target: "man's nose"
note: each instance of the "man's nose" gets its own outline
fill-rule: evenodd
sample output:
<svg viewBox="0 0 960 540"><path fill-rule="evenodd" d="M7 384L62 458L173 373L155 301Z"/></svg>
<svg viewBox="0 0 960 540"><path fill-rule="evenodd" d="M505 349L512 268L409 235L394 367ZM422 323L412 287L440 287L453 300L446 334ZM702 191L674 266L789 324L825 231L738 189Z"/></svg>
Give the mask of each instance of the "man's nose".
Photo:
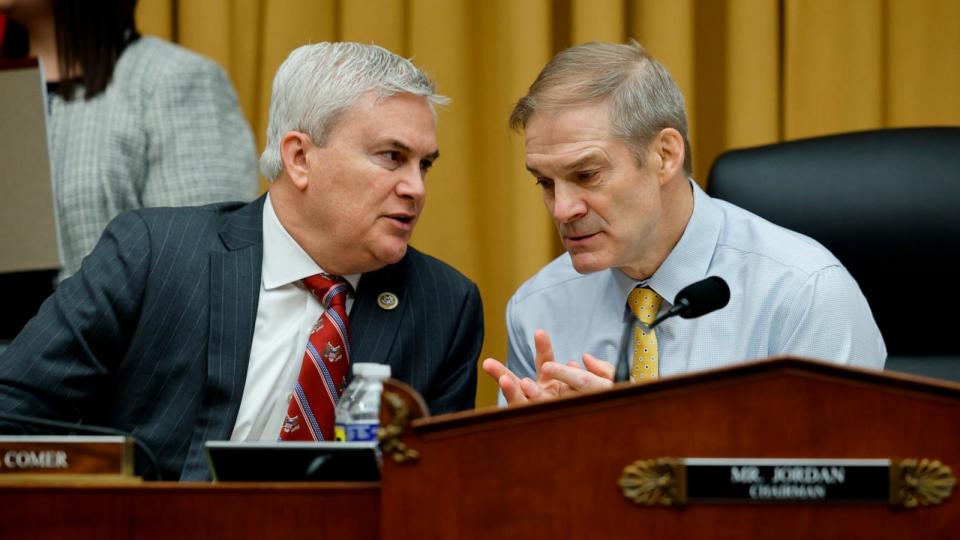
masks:
<svg viewBox="0 0 960 540"><path fill-rule="evenodd" d="M559 184L555 186L552 213L554 219L559 223L569 223L577 220L583 217L587 211L587 206L576 187Z"/></svg>
<svg viewBox="0 0 960 540"><path fill-rule="evenodd" d="M423 200L425 196L425 173L418 164L411 166L404 166L401 172L402 176L397 187L397 193L402 197L409 198L418 202Z"/></svg>

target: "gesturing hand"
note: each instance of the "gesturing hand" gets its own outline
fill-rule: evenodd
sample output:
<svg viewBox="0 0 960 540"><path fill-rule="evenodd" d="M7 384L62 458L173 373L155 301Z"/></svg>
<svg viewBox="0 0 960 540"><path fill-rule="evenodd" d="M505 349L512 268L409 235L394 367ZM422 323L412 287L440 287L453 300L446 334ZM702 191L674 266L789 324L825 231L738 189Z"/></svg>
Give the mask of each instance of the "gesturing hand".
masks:
<svg viewBox="0 0 960 540"><path fill-rule="evenodd" d="M526 378L521 379L496 359L490 358L483 361L483 370L496 380L508 404L521 403L533 400L547 400L574 392L597 390L612 386L614 367L611 363L597 359L588 353L583 355L584 370L573 360L564 365L556 362L549 336L545 330L537 330L534 335L537 380Z"/></svg>

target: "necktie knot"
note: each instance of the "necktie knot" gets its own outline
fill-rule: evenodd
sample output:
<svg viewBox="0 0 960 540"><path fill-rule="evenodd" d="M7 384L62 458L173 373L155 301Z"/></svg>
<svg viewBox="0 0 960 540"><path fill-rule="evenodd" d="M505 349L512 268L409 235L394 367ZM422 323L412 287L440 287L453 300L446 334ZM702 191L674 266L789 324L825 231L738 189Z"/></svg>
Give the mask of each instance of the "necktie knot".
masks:
<svg viewBox="0 0 960 540"><path fill-rule="evenodd" d="M652 323L660 307L662 298L650 288L642 287L636 287L631 292L628 298L628 304L629 308L635 317L642 322L647 325Z"/></svg>
<svg viewBox="0 0 960 540"><path fill-rule="evenodd" d="M341 277L323 273L319 273L305 278L302 281L306 288L321 302L325 309L329 309L332 305L338 305L343 306L346 302L347 293L351 290L351 286Z"/></svg>

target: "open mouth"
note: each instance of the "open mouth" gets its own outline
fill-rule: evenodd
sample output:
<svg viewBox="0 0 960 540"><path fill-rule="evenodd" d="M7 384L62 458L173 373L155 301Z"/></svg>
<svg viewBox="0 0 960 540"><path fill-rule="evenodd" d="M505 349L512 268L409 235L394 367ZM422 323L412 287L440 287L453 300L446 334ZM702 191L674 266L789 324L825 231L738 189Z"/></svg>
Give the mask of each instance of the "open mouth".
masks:
<svg viewBox="0 0 960 540"><path fill-rule="evenodd" d="M414 220L414 216L405 214L396 214L392 215L385 216L390 219L402 224L406 225L411 224Z"/></svg>

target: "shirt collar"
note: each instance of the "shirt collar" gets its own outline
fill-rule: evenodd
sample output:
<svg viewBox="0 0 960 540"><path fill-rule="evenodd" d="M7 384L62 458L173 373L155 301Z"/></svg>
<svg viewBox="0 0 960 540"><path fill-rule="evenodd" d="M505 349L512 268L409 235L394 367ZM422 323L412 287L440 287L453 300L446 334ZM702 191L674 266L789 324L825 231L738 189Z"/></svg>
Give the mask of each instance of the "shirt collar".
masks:
<svg viewBox="0 0 960 540"><path fill-rule="evenodd" d="M296 283L305 278L324 271L303 249L290 235L282 225L277 217L268 193L263 209L263 245L262 282L265 290L275 289L292 283ZM343 277L353 287L353 291L357 290L361 274L352 274Z"/></svg>
<svg viewBox="0 0 960 540"><path fill-rule="evenodd" d="M670 305L679 291L688 285L706 277L720 235L723 219L721 211L716 204L693 180L689 179L693 193L693 210L689 221L679 241L655 273L645 282L638 282L618 270L614 271L615 280L625 300L633 288L638 285L652 288Z"/></svg>

